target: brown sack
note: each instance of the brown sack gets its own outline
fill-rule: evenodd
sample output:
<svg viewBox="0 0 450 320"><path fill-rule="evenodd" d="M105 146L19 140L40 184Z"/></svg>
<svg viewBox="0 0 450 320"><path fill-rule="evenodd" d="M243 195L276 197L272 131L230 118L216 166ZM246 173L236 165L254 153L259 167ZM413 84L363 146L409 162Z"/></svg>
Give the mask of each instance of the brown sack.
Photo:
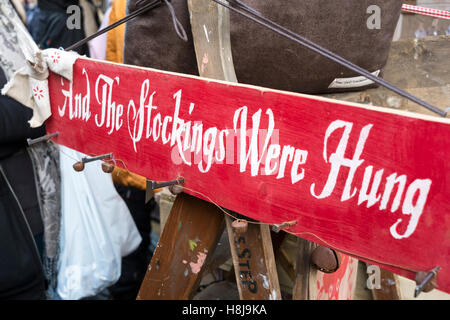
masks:
<svg viewBox="0 0 450 320"><path fill-rule="evenodd" d="M391 42L400 13L402 1L398 0L280 0L276 1L258 0L242 0L246 3L277 23L334 52L369 71L381 74L387 60ZM231 13L231 38L234 63L237 77L239 82L288 91L310 93L320 93L366 89L365 79L342 66L235 13ZM189 42L185 43L176 35L168 8L164 5L129 22L126 27L125 44L125 63L190 74L198 75L186 1L172 1L178 17L189 35ZM368 29L367 22L372 14L366 12L370 5L377 5L380 9L381 29ZM129 0L129 11L135 10L136 0Z"/></svg>
<svg viewBox="0 0 450 320"><path fill-rule="evenodd" d="M160 6L154 9L144 13L127 22L125 30L124 59L124 63L175 72L198 75L197 66L186 0L172 0L171 2L175 10L178 19L185 29L189 41L185 42L178 37L175 31L170 13L168 8L164 3ZM142 0L128 0L128 12L132 12L143 6Z"/></svg>

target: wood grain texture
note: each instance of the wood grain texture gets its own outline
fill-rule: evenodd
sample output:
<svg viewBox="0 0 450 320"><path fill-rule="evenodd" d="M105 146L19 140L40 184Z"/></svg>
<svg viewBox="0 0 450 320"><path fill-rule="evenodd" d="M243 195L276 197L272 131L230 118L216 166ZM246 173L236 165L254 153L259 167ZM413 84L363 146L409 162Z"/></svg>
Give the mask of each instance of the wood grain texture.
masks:
<svg viewBox="0 0 450 320"><path fill-rule="evenodd" d="M270 231L267 225L252 224L248 224L247 232L242 234L237 234L231 225L232 221L230 217L226 216L225 219L229 238L232 241L231 250L238 288L239 294L241 300L280 300L281 296L270 234Z"/></svg>
<svg viewBox="0 0 450 320"><path fill-rule="evenodd" d="M316 245L309 241L299 238L297 240L297 251L295 267L295 271L296 275L294 283L293 292L293 300L308 300L310 297L310 286L309 280L311 272L315 272L311 265L311 256L312 252Z"/></svg>
<svg viewBox="0 0 450 320"><path fill-rule="evenodd" d="M188 0L188 6L190 13L191 26L194 42L199 73L202 77L229 81L238 82L235 74L231 50L230 35L230 22L228 9L209 0Z"/></svg>
<svg viewBox="0 0 450 320"><path fill-rule="evenodd" d="M137 300L149 300L192 299L196 292L206 265L211 256L224 229L223 214L212 204L187 194L181 193L176 199L151 261L138 295Z"/></svg>

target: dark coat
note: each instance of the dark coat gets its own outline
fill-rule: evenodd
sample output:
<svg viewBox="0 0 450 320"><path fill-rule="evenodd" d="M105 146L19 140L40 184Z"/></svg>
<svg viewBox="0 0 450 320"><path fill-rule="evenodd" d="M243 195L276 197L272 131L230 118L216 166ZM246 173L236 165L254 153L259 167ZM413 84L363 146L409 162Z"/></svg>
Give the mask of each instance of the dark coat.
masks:
<svg viewBox="0 0 450 320"><path fill-rule="evenodd" d="M41 218L35 177L30 157L26 149L26 139L39 137L45 134L45 127L31 129L28 122L32 115L32 110L22 105L16 101L0 94L0 258L0 299L45 299L45 283L40 256L42 245L43 222ZM4 83L0 83L1 88Z"/></svg>

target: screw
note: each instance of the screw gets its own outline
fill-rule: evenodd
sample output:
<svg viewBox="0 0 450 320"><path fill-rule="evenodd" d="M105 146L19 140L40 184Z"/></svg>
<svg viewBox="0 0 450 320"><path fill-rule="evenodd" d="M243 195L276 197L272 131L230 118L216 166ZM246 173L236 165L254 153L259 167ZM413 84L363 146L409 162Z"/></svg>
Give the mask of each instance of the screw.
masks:
<svg viewBox="0 0 450 320"><path fill-rule="evenodd" d="M91 158L83 157L81 161L76 162L73 166L74 170L79 172L84 170L85 166L85 163L94 162L92 161L101 160L107 158L112 158L114 154L110 153L108 154L101 155ZM112 171L114 168L114 166L107 164L104 166L102 163L102 168L104 172L112 172ZM112 168L110 167L107 168L108 165L113 167ZM106 170L112 170L110 171L104 171Z"/></svg>
<svg viewBox="0 0 450 320"><path fill-rule="evenodd" d="M27 140L28 145L30 146L37 143L45 141L47 141L53 137L59 136L57 135L60 133L56 132L51 134L49 134L35 139L31 139L29 137Z"/></svg>
<svg viewBox="0 0 450 320"><path fill-rule="evenodd" d="M177 195L183 192L184 189L183 186L176 184L177 185L173 185L169 186L168 190L174 195Z"/></svg>
<svg viewBox="0 0 450 320"><path fill-rule="evenodd" d="M74 170L79 172L84 170L84 163L79 161L80 162L76 162L73 166Z"/></svg>

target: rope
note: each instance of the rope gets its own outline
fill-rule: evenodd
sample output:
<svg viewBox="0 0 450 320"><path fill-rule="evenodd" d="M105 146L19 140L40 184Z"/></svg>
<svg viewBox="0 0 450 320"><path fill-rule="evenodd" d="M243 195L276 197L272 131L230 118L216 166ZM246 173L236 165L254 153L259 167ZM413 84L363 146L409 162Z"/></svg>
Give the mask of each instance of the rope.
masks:
<svg viewBox="0 0 450 320"><path fill-rule="evenodd" d="M85 38L70 46L65 49L65 51L73 50L80 46L101 35L111 30L143 13L153 9L159 6L163 1L168 6L171 16L175 30L177 34L182 40L187 42L188 38L186 32L184 28L180 22L177 17L174 9L171 3L167 0L155 0L149 3L130 14L110 25L105 28L98 31L90 36ZM137 2L136 6L143 2L147 2L147 0L142 0Z"/></svg>
<svg viewBox="0 0 450 320"><path fill-rule="evenodd" d="M410 268L403 266L385 262L362 256L358 254L347 251L342 250L338 248L337 248L328 242L317 235L311 232L304 232L294 233L287 231L285 232L287 232L294 235L310 235L314 237L323 243L329 248L342 253L353 256L361 260L365 260L379 264L396 268L406 271L416 273L420 271L418 270L414 270Z"/></svg>
<svg viewBox="0 0 450 320"><path fill-rule="evenodd" d="M186 42L188 41L188 38L186 32L183 27L182 25L176 16L175 10L174 9L172 5L168 0L164 0L165 4L168 6L172 19L173 24L176 32L179 38Z"/></svg>

